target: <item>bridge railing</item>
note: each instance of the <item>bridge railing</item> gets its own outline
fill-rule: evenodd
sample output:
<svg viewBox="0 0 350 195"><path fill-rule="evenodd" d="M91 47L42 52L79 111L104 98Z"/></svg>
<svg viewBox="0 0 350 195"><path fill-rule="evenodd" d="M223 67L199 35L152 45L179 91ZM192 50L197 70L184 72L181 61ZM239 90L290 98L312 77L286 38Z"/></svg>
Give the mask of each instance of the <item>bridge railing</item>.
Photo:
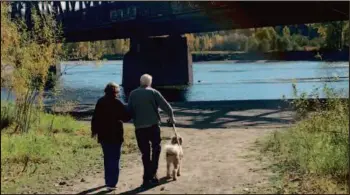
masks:
<svg viewBox="0 0 350 195"><path fill-rule="evenodd" d="M185 1L155 2L157 1L149 2L133 2L111 1L65 1L67 2L53 1L31 2L21 1L23 2L12 2L12 8L11 12L12 17L25 17L28 23L30 20L31 9L34 8L41 13L47 13L54 14L59 22L63 22L63 27L67 29L72 29L96 26L104 25L108 23L119 22L123 22L133 20L145 20L157 17L174 16L188 13L203 10L210 8L215 8L225 6L225 3L212 1L203 2L193 1Z"/></svg>

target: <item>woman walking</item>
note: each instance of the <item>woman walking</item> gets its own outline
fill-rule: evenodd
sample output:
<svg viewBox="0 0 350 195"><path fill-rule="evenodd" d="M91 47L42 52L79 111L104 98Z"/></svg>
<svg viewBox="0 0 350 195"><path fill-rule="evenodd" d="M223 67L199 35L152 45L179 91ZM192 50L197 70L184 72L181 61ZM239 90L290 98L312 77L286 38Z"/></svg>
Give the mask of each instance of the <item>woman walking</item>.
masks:
<svg viewBox="0 0 350 195"><path fill-rule="evenodd" d="M104 157L104 161L105 183L109 191L110 190L114 190L118 182L119 177L120 161L121 150L123 141L124 141L123 136L123 122L127 122L131 119L124 104L118 99L120 90L118 85L113 82L107 84L104 91L105 95L98 100L95 108L91 123L92 137L97 137L98 141L101 145Z"/></svg>

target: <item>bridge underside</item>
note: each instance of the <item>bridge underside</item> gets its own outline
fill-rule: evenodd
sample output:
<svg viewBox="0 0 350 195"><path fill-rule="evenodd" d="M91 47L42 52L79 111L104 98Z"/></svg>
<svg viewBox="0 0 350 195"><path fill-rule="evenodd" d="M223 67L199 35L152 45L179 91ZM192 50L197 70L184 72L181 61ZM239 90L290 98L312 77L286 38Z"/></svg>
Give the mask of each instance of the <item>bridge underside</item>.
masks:
<svg viewBox="0 0 350 195"><path fill-rule="evenodd" d="M93 27L84 26L84 21L80 24L76 24L75 27L67 27L65 31L65 37L67 42L85 41L104 40L122 38L128 38L141 35L146 36L156 36L174 34L178 34L193 33L235 29L254 28L270 26L289 25L298 24L328 22L333 21L349 20L349 2L335 2L331 1L325 2L255 2L239 2L225 2L226 7L214 9L203 9L199 11L188 12L180 14L161 15L157 17L145 18L123 21L111 22ZM90 14L87 12L86 17Z"/></svg>

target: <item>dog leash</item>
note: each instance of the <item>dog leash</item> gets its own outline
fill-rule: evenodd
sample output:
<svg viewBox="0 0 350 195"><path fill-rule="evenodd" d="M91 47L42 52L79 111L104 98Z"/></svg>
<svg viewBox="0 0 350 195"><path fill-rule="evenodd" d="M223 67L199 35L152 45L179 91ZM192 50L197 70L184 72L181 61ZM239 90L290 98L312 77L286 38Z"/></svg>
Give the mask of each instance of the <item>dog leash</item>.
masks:
<svg viewBox="0 0 350 195"><path fill-rule="evenodd" d="M177 140L177 144L180 145L180 144L177 132L175 125L176 124L172 124L173 130L174 130L175 136Z"/></svg>

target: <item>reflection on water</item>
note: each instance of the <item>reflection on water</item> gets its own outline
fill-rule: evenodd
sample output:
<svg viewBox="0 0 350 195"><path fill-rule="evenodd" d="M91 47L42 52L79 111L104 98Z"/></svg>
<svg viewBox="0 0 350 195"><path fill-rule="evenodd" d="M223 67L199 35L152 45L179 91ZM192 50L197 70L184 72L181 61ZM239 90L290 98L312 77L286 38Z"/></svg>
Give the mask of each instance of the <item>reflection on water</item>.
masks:
<svg viewBox="0 0 350 195"><path fill-rule="evenodd" d="M165 98L171 102L196 101L233 100L281 99L284 94L288 98L292 98L292 83L295 82L299 90L307 92L311 92L316 87L321 88L326 81L330 87L348 91L349 79L349 69L348 62L335 63L315 62L302 62L253 62L249 63L219 62L193 63L194 85L186 87L174 89L157 89L162 93ZM59 84L62 91L60 98L67 100L75 100L82 104L95 104L98 98L103 95L103 90L106 84L111 81L121 84L122 76L122 61L109 61L99 65L89 62L82 65L78 65L74 62L66 62L62 63L62 69L65 73L60 80ZM130 91L124 92L122 88L121 97L125 102ZM45 99L48 104L55 99L49 97ZM334 82L334 77L338 77L338 81Z"/></svg>

